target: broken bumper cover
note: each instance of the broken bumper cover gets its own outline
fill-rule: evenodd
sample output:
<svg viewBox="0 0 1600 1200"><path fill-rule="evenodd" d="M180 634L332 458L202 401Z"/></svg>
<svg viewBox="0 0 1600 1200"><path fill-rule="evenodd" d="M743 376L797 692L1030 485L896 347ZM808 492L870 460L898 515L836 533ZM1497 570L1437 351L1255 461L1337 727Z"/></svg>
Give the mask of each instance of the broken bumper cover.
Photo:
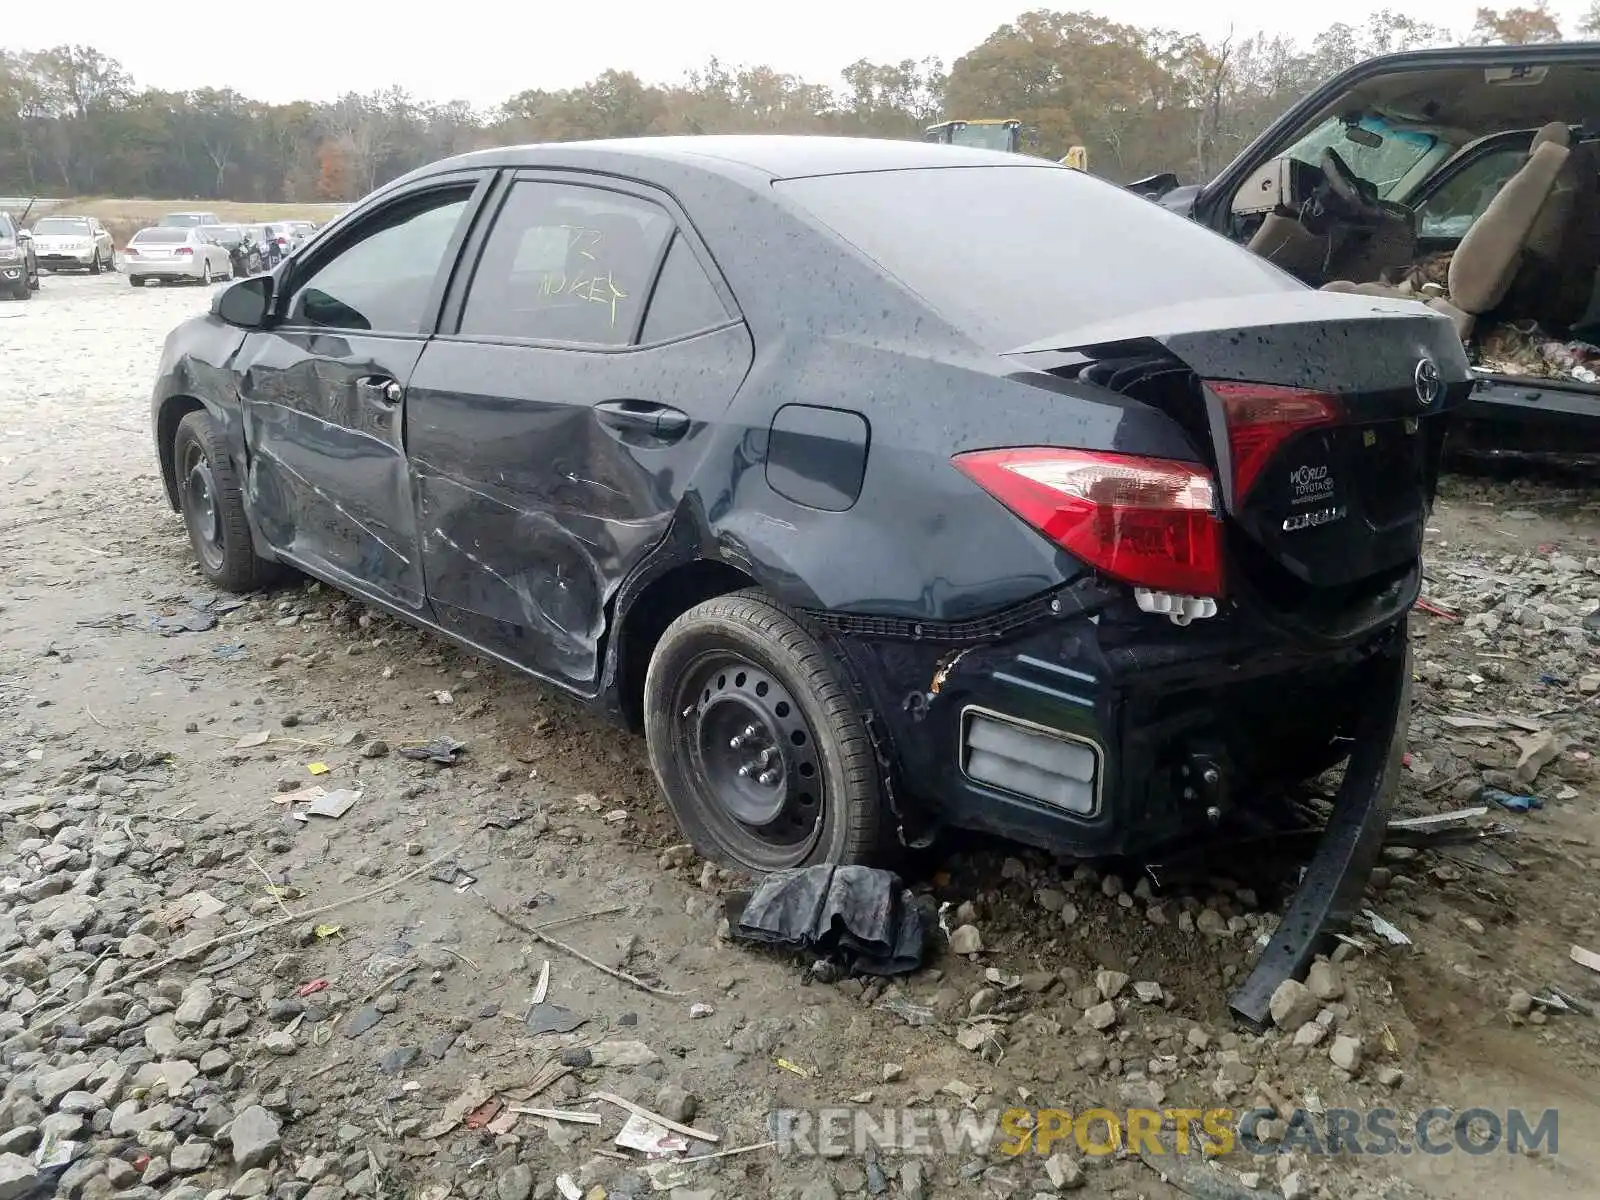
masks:
<svg viewBox="0 0 1600 1200"><path fill-rule="evenodd" d="M1287 917L1233 1004L1237 1013L1256 1021L1282 977L1303 971L1338 922L1349 918L1379 853L1405 741L1410 688L1409 651L1403 616L1338 649L1296 647L1242 622L1220 617L1181 628L1128 610L1105 596L1077 595L1070 589L1051 600L1048 615L1008 630L963 629L961 646L913 644L865 630L841 640L853 674L866 690L903 840L919 844L928 827L941 825L992 833L1073 857L1144 856L1218 835L1225 829L1273 824L1261 798L1347 762L1334 812Z"/></svg>
<svg viewBox="0 0 1600 1200"><path fill-rule="evenodd" d="M1280 925L1248 977L1228 1000L1233 1013L1258 1028L1267 1024L1272 994L1286 979L1302 977L1329 936L1352 918L1379 855L1396 793L1408 735L1412 685L1410 649L1398 662L1388 664L1391 681L1366 710L1328 823L1316 851Z"/></svg>

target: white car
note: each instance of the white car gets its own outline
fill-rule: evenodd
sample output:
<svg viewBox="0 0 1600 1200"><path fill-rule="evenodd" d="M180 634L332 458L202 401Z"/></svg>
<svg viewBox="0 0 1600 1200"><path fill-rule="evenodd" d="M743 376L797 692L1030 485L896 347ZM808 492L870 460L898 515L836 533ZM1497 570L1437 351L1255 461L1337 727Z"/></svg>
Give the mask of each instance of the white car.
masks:
<svg viewBox="0 0 1600 1200"><path fill-rule="evenodd" d="M49 270L86 270L93 274L116 269L115 251L111 235L96 218L82 216L60 215L42 217L33 224L32 231L35 251L40 267Z"/></svg>
<svg viewBox="0 0 1600 1200"><path fill-rule="evenodd" d="M122 255L131 286L139 287L148 279L179 280L209 284L215 279L232 279L232 260L225 248L205 238L198 227L157 226L140 230L130 240Z"/></svg>

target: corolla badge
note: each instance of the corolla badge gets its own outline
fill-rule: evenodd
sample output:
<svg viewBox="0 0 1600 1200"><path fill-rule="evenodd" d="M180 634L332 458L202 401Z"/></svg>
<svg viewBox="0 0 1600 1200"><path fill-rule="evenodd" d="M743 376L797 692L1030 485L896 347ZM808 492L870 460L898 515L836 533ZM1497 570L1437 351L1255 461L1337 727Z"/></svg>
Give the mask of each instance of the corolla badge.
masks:
<svg viewBox="0 0 1600 1200"><path fill-rule="evenodd" d="M1429 357L1418 360L1414 370L1414 384L1417 400L1420 407L1429 408L1437 401L1442 390L1442 379L1436 363Z"/></svg>

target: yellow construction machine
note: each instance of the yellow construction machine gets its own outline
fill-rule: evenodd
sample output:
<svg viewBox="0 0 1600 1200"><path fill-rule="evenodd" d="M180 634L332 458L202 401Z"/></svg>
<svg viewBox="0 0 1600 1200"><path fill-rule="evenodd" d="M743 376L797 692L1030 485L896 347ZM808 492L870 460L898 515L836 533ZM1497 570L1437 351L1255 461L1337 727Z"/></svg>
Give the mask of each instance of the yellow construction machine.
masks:
<svg viewBox="0 0 1600 1200"><path fill-rule="evenodd" d="M1024 140L1036 141L1028 137L1020 120L1008 118L990 118L967 120L949 120L926 127L924 134L924 141L995 150L1012 153L1029 153L1024 148ZM1074 144L1060 161L1064 165L1080 170L1088 171L1087 148Z"/></svg>

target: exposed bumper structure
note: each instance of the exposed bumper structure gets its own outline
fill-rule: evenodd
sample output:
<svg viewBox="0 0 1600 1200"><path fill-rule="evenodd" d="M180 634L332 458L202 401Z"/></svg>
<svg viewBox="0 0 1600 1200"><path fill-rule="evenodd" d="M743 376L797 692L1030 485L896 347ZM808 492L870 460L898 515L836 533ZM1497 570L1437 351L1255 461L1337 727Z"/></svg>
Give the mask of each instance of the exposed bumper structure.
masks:
<svg viewBox="0 0 1600 1200"><path fill-rule="evenodd" d="M1398 783L1408 733L1412 683L1409 648L1399 662L1388 664L1391 682L1366 711L1328 825L1285 916L1248 977L1229 999L1230 1010L1258 1028L1267 1024L1271 995L1285 979L1302 977L1330 934L1351 919L1381 850Z"/></svg>
<svg viewBox="0 0 1600 1200"><path fill-rule="evenodd" d="M1123 598L1089 588L1058 593L1048 610L1011 634L974 624L959 647L909 643L862 632L840 640L882 723L880 754L891 767L890 790L908 844L940 824L988 832L1075 857L1137 856L1222 836L1225 830L1269 827L1281 815L1262 800L1346 761L1345 777L1327 827L1282 925L1231 1004L1237 1015L1257 1024L1265 1018L1271 993L1286 976L1302 974L1329 934L1353 913L1381 847L1405 744L1410 693L1410 658L1403 616L1343 649L1297 647L1245 622L1221 617L1181 628L1137 611ZM896 632L879 623L871 634Z"/></svg>

